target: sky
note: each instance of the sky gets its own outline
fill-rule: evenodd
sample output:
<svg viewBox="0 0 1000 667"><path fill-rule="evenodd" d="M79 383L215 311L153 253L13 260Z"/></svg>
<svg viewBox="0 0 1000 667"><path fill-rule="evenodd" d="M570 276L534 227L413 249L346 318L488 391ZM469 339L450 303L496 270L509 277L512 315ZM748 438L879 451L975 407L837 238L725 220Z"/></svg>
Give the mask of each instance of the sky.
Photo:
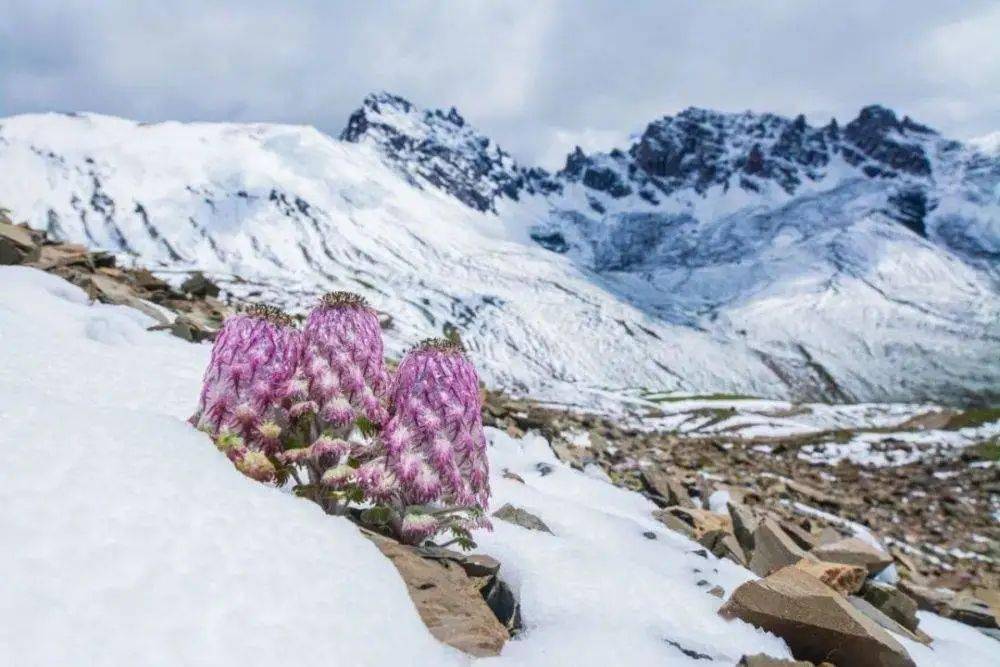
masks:
<svg viewBox="0 0 1000 667"><path fill-rule="evenodd" d="M336 136L367 93L387 89L426 107L453 107L525 163L559 168L575 144L591 151L623 146L651 120L693 106L730 111L768 111L789 115L804 113L810 122L849 121L864 104L881 103L960 140L1000 131L1000 1L827 1L598 0L341 2L331 0L267 2L253 0L149 1L0 0L0 116L39 111L92 111L143 120L261 121L309 124Z"/></svg>

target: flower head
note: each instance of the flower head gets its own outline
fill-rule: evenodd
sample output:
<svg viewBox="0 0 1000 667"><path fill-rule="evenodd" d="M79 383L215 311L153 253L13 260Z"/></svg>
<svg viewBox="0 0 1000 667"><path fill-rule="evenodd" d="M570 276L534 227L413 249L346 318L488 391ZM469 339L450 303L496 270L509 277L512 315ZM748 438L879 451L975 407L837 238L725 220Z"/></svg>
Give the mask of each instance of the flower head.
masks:
<svg viewBox="0 0 1000 667"><path fill-rule="evenodd" d="M244 312L227 319L215 341L208 368L203 379L203 386L195 419L198 427L216 437L224 428L241 435L250 449L273 448L276 442L267 434L275 434L267 423L280 427L288 417L282 401L296 373L302 350L302 336L294 327L291 319L276 309L266 306L252 306Z"/></svg>
<svg viewBox="0 0 1000 667"><path fill-rule="evenodd" d="M408 544L418 544L431 537L439 531L440 527L438 519L432 515L421 512L410 512L405 515L401 523L400 534L402 541Z"/></svg>
<svg viewBox="0 0 1000 667"><path fill-rule="evenodd" d="M258 481L265 482L269 482L274 480L276 476L276 469L272 463L265 454L257 451L245 451L235 462L237 469L247 476Z"/></svg>
<svg viewBox="0 0 1000 667"><path fill-rule="evenodd" d="M358 414L375 424L382 424L386 416L382 402L388 383L388 376L384 366L382 335L377 315L359 295L346 292L333 292L324 296L308 317L304 331L305 356L304 373L309 383L309 396L320 408L320 417L330 426L341 427L352 423Z"/></svg>
<svg viewBox="0 0 1000 667"><path fill-rule="evenodd" d="M391 415L380 437L389 467L400 481L400 495L405 505L435 502L485 508L489 499L488 464L482 422L478 375L459 345L447 340L432 340L421 343L404 358L397 371L389 392Z"/></svg>

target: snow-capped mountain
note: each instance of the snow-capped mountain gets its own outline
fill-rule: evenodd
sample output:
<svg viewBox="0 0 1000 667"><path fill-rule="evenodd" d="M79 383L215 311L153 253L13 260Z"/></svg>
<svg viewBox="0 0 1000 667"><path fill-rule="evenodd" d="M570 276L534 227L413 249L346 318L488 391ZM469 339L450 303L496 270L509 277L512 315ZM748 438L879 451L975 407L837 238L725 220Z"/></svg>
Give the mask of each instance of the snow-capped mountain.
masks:
<svg viewBox="0 0 1000 667"><path fill-rule="evenodd" d="M781 398L847 400L996 400L1000 388L1000 158L959 144L884 108L867 107L849 124L820 127L770 114L729 114L693 109L652 122L630 148L590 156L577 149L557 174L522 166L454 111L422 110L397 96L372 94L351 117L339 141L306 126L142 123L95 115L28 115L0 120L0 205L54 236L120 252L164 271L206 270L238 295L271 300L302 310L318 293L331 288L358 290L394 318L387 335L396 352L419 338L457 327L490 382L555 400L622 390L728 391Z"/></svg>

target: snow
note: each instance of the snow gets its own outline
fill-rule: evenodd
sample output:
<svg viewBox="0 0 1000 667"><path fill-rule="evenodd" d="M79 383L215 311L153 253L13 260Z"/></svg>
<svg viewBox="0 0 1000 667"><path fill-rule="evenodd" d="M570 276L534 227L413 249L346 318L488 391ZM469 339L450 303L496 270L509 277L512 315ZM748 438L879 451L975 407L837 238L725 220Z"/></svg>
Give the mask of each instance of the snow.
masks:
<svg viewBox="0 0 1000 667"><path fill-rule="evenodd" d="M265 665L315 662L318 656L334 656L345 664L459 664L465 659L432 639L419 619L393 566L345 520L331 520L317 507L237 475L206 437L184 422L208 349L142 330L143 316L123 308L87 305L81 291L47 274L3 267L0 271L0 335L5 351L0 364L0 451L4 451L5 475L0 490L0 529L9 548L0 551L0 662L11 665ZM385 641L389 617L393 641Z"/></svg>
<svg viewBox="0 0 1000 667"><path fill-rule="evenodd" d="M393 355L416 341L455 325L490 385L557 403L598 407L643 390L736 393L782 399L831 400L813 364L829 372L849 399L906 401L929 396L965 397L994 390L1000 377L994 349L1000 310L990 253L998 242L995 175L965 176L965 154L935 160L936 206L926 240L878 212L894 183L867 180L836 156L819 180L806 179L794 198L768 181L759 195L716 184L703 194L684 188L654 206L635 196L617 201L607 215L596 216L587 203L595 192L573 183L560 195L498 199L496 214L475 211L385 155L376 136L356 144L337 141L309 127L270 124L140 123L94 114L37 114L3 119L0 125L0 203L15 216L64 239L110 250L164 273L201 269L233 293L303 311L326 289L355 289L394 319L386 340ZM439 116L386 106L383 120L414 139L461 151L473 151L479 135ZM563 255L545 250L528 235L542 223L597 244L585 252ZM759 116L738 113L727 118L726 163L737 160ZM734 427L762 436L795 433L797 419L768 419L712 426L716 429ZM645 262L634 270L594 272L592 257L634 254ZM669 241L647 248L629 215L648 216L640 226ZM501 175L518 173L508 157L495 164ZM985 248L985 262L959 253ZM497 144L486 140L484 153L497 158Z"/></svg>
<svg viewBox="0 0 1000 667"><path fill-rule="evenodd" d="M430 665L469 664L470 659L436 642L422 625L393 566L344 519L328 517L307 501L243 478L186 419L194 403L209 348L144 330L153 321L127 308L88 303L82 291L55 277L31 269L0 267L0 340L6 353L0 357L0 447L5 454L5 482L0 487L0 531L13 548L0 550L0 663L22 665L260 665L271 664ZM475 661L485 665L695 665L672 642L732 665L744 652L789 656L783 642L744 623L723 621L716 613L722 602L705 591L718 583L728 592L754 575L729 561L695 555L698 546L652 520L649 500L561 464L541 437L531 434L519 439L489 428L494 508L508 502L541 516L555 534L532 531L497 520L494 533L477 532L480 550L501 560L503 574L521 600L526 630L496 658ZM908 646L919 665L937 665L941 655L960 656L965 666L995 664L998 653L994 639L929 615L922 624L949 653ZM523 484L502 476L504 468L524 478ZM544 476L536 466L544 461L552 470Z"/></svg>

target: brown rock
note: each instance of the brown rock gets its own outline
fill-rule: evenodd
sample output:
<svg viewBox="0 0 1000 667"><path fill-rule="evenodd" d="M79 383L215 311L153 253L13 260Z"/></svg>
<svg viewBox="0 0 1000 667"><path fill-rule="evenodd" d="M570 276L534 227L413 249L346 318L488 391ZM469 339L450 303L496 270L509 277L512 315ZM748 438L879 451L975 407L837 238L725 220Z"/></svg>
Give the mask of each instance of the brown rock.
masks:
<svg viewBox="0 0 1000 667"><path fill-rule="evenodd" d="M806 530L801 527L793 521L781 521L779 524L794 542L801 548L808 551L816 547L818 543L816 537Z"/></svg>
<svg viewBox="0 0 1000 667"><path fill-rule="evenodd" d="M919 636L887 615L863 598L855 596L849 596L848 600L855 608L883 628L889 631L900 635L921 643L929 644L929 638L925 635Z"/></svg>
<svg viewBox="0 0 1000 667"><path fill-rule="evenodd" d="M707 533L718 530L730 532L732 528L731 521L728 516L721 515L702 509L671 506L653 513L653 516L672 529L677 530L692 537L697 540ZM665 516L670 516L687 525L689 531L672 527L677 523L665 521Z"/></svg>
<svg viewBox="0 0 1000 667"><path fill-rule="evenodd" d="M747 563L747 559L745 554L735 536L730 532L723 530L714 530L704 534L697 541L717 557L722 558L727 558L740 565L746 567Z"/></svg>
<svg viewBox="0 0 1000 667"><path fill-rule="evenodd" d="M15 265L38 261L40 255L40 243L29 228L11 224L5 221L0 221L0 265Z"/></svg>
<svg viewBox="0 0 1000 667"><path fill-rule="evenodd" d="M745 655L741 657L740 661L736 667L814 667L812 662L806 661L791 660L774 658L765 654L757 654L752 656Z"/></svg>
<svg viewBox="0 0 1000 667"><path fill-rule="evenodd" d="M759 576L766 576L783 567L794 564L807 557L806 552L796 545L774 520L766 517L760 524L754 534L754 550L749 563L749 569Z"/></svg>
<svg viewBox="0 0 1000 667"><path fill-rule="evenodd" d="M867 570L859 566L827 562L804 558L794 563L796 567L812 575L839 593L846 595L858 592L864 583L867 576Z"/></svg>
<svg viewBox="0 0 1000 667"><path fill-rule="evenodd" d="M901 625L912 632L916 630L919 622L917 615L918 607L916 602L911 598L894 586L872 581L868 581L861 592L861 596L872 605Z"/></svg>
<svg viewBox="0 0 1000 667"><path fill-rule="evenodd" d="M942 589L936 589L912 583L902 579L898 584L899 589L916 602L919 610L930 611L942 615L946 615L948 609L956 597L955 592Z"/></svg>
<svg viewBox="0 0 1000 667"><path fill-rule="evenodd" d="M730 502L726 504L733 524L733 532L745 554L751 554L754 548L754 539L753 535L758 526L758 521L753 511L745 505Z"/></svg>
<svg viewBox="0 0 1000 667"><path fill-rule="evenodd" d="M739 587L719 612L724 618L739 618L780 637L786 642L797 659L820 662L828 660L839 665L868 665L880 667L914 667L913 662L904 648L883 629L856 609L843 597L811 575L795 567L785 567L764 579L746 583Z"/></svg>
<svg viewBox="0 0 1000 667"><path fill-rule="evenodd" d="M697 508L686 489L677 478L659 469L646 469L641 472L642 479L648 490L660 497L665 506L678 506L686 508Z"/></svg>
<svg viewBox="0 0 1000 667"><path fill-rule="evenodd" d="M365 533L397 569L407 586L408 592L421 618L433 636L440 641L476 657L498 656L509 635L507 629L500 623L484 599L474 579L468 577L462 567L448 559L431 559L421 557L416 548L404 545L383 537Z"/></svg>
<svg viewBox="0 0 1000 667"><path fill-rule="evenodd" d="M892 557L859 538L851 537L816 547L811 553L821 560L837 563L843 563L865 567L869 573L877 573L892 563Z"/></svg>

